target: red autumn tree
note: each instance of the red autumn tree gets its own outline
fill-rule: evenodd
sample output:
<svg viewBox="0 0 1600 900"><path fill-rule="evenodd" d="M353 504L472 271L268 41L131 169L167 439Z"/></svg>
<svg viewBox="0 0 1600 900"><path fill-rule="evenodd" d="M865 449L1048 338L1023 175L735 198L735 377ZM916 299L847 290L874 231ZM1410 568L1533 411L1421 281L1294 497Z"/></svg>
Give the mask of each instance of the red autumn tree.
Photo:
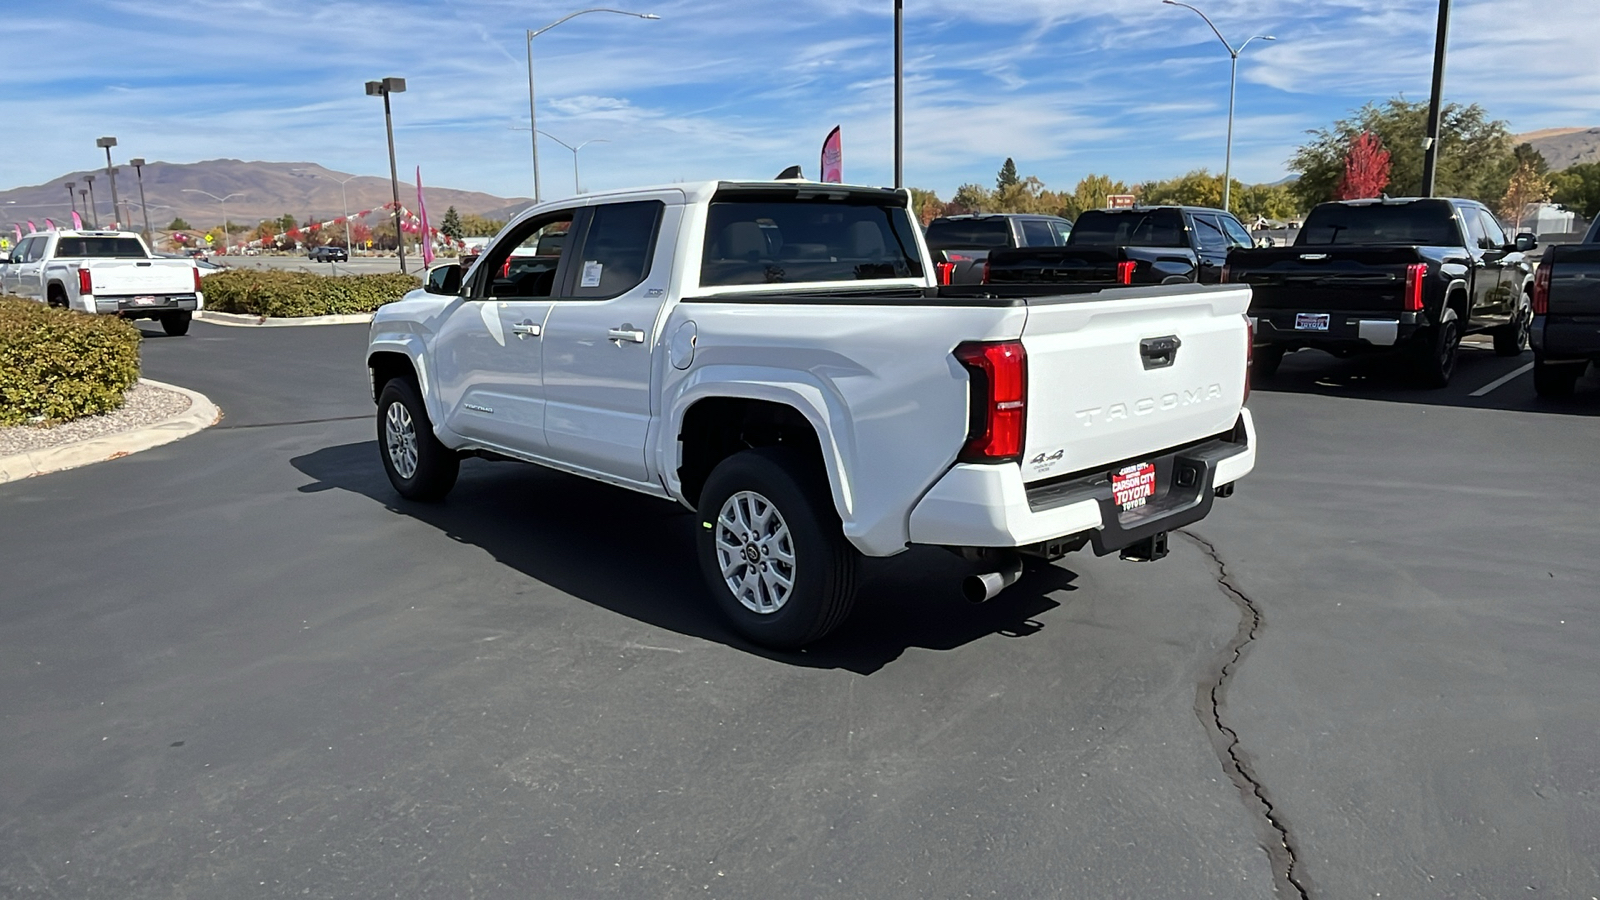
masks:
<svg viewBox="0 0 1600 900"><path fill-rule="evenodd" d="M1372 198L1379 196L1389 181L1391 165L1390 153L1376 136L1368 132L1363 132L1352 140L1345 161L1345 171L1337 190L1337 199L1343 200Z"/></svg>

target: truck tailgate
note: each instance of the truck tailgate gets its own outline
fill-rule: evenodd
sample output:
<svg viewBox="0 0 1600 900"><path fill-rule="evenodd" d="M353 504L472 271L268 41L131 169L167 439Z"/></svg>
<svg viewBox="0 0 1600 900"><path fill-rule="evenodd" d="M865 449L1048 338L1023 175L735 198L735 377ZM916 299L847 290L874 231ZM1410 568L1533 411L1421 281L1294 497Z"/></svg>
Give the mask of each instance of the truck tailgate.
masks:
<svg viewBox="0 0 1600 900"><path fill-rule="evenodd" d="M1342 247L1316 246L1234 251L1229 257L1230 281L1251 286L1254 293L1253 310L1387 311L1399 312L1403 306L1407 266L1422 261L1414 247Z"/></svg>
<svg viewBox="0 0 1600 900"><path fill-rule="evenodd" d="M94 294L100 296L191 294L195 293L194 267L186 261L173 259L145 260L115 260L104 259L87 262Z"/></svg>
<svg viewBox="0 0 1600 900"><path fill-rule="evenodd" d="M1579 245L1560 245L1549 247L1541 264L1549 269L1551 281L1548 293L1548 314L1555 316L1600 316L1600 245L1583 244Z"/></svg>
<svg viewBox="0 0 1600 900"><path fill-rule="evenodd" d="M1244 313L1250 305L1251 291L1237 286L1182 286L1118 289L1113 296L1061 297L1031 300L1022 340L1027 355L1028 377L1023 478L1030 482L1149 456L1174 447L1223 433L1234 427L1243 402L1250 337Z"/></svg>

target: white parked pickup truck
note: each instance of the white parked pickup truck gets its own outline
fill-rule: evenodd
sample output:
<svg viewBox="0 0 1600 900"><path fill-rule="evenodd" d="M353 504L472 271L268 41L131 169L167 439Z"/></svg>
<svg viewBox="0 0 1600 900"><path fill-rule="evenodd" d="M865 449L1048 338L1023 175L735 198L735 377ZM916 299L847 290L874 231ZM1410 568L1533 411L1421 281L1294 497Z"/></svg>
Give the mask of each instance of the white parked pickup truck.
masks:
<svg viewBox="0 0 1600 900"><path fill-rule="evenodd" d="M511 221L465 275L454 265L431 270L426 288L378 310L368 349L381 460L396 491L412 500L440 500L452 489L464 455L526 461L675 501L697 512L698 555L714 600L744 636L762 645L792 649L821 637L843 621L854 600L859 556L891 556L917 544L949 547L979 564L963 587L975 602L988 599L1021 576L1024 558L1051 560L1083 547L1136 559L1160 558L1169 530L1200 520L1255 464L1255 434L1248 410L1248 287L1187 285L1062 293L1063 287L939 286L905 191L802 182L710 183L592 194L533 207Z"/></svg>
<svg viewBox="0 0 1600 900"><path fill-rule="evenodd" d="M108 231L67 231L41 232L25 236L12 251L0 274L3 292L89 313L158 319L168 335L183 335L188 331L193 312L203 308L203 296L199 271L192 261L153 256L137 233Z"/></svg>

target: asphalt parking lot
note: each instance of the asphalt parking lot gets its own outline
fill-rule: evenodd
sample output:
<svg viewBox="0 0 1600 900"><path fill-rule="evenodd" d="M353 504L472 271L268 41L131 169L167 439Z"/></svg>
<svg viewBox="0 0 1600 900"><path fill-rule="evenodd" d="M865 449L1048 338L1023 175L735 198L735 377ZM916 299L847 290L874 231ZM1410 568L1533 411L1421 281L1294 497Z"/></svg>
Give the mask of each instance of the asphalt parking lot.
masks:
<svg viewBox="0 0 1600 900"><path fill-rule="evenodd" d="M671 505L530 467L470 460L448 503L427 508L398 500L378 464L362 357L364 326L247 330L197 323L185 339L145 326L145 374L206 392L226 413L223 423L173 445L0 488L5 590L0 619L0 895L78 897L1421 897L1600 896L1600 625L1600 484L1592 477L1600 382L1592 371L1568 402L1539 401L1520 361L1469 348L1449 390L1418 392L1387 362L1296 353L1251 397L1262 441L1258 471L1155 565L1074 555L977 608L959 599L957 559L929 549L872 564L858 613L833 637L799 655L750 648L722 626L701 593L688 515Z"/></svg>

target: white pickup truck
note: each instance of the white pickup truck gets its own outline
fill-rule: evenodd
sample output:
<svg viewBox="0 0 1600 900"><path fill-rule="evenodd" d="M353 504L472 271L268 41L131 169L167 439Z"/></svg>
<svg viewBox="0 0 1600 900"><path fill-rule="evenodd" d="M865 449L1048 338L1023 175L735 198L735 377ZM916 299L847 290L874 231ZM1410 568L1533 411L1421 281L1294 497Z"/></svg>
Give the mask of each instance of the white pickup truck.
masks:
<svg viewBox="0 0 1600 900"><path fill-rule="evenodd" d="M738 631L757 644L792 649L821 637L843 621L854 601L859 556L894 556L915 544L948 547L979 564L963 586L971 600L986 600L1021 576L1024 558L1053 559L1086 546L1140 560L1164 556L1167 531L1197 521L1255 465L1255 434L1248 409L1248 287L1183 285L1062 294L1059 287L939 286L905 191L797 182L710 183L592 194L533 207L508 224L467 273L452 265L431 270L426 288L378 310L368 350L381 462L402 497L435 502L451 491L464 455L530 462L671 500L697 511L698 553L711 593Z"/></svg>
<svg viewBox="0 0 1600 900"><path fill-rule="evenodd" d="M200 272L192 261L153 256L138 234L124 231L45 231L24 236L0 269L0 281L6 293L88 313L159 319L167 335L187 334L194 311L204 308Z"/></svg>

